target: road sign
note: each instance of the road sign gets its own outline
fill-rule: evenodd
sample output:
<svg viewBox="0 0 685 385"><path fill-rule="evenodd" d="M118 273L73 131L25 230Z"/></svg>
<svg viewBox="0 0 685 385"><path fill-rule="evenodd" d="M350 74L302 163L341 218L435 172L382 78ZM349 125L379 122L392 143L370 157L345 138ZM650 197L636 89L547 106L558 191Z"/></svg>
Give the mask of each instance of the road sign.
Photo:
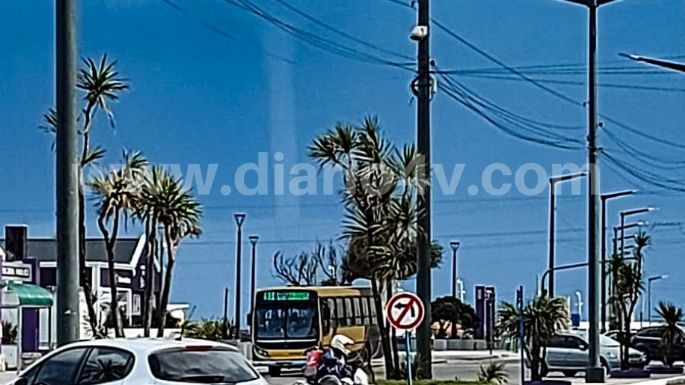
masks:
<svg viewBox="0 0 685 385"><path fill-rule="evenodd" d="M388 302L386 309L386 315L390 324L397 329L402 330L410 330L414 329L423 321L425 313L425 309L423 304L419 297L412 293L402 292L394 295Z"/></svg>

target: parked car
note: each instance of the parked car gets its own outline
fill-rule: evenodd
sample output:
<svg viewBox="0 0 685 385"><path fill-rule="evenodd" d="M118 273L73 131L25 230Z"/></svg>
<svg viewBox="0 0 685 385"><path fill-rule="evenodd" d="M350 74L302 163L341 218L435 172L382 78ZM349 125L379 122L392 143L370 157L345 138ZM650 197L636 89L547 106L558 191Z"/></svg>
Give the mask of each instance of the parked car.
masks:
<svg viewBox="0 0 685 385"><path fill-rule="evenodd" d="M662 345L662 336L664 332L665 326L650 326L638 330L631 340L631 346L636 349L646 354L648 360L664 361L664 355ZM668 357L666 357L664 364L670 365L674 362L685 359L685 330L679 328L680 330L682 343L677 347L672 349Z"/></svg>
<svg viewBox="0 0 685 385"><path fill-rule="evenodd" d="M585 338L586 334L582 332L576 333L569 332L559 334L547 345L547 364L550 372L560 372L569 377L573 377L579 372L583 372L587 366L588 360L588 352L589 344ZM600 357L602 366L607 370L611 370L620 368L620 343L600 334ZM634 349L630 349L629 356L630 365L633 367L643 367L647 362L644 354Z"/></svg>
<svg viewBox="0 0 685 385"><path fill-rule="evenodd" d="M68 345L51 353L29 367L8 385L63 385L74 384L93 385L104 384L111 385L136 384L170 384L227 383L245 385L266 385L268 384L234 347L209 341L186 339L180 341L159 339L111 339L80 342Z"/></svg>

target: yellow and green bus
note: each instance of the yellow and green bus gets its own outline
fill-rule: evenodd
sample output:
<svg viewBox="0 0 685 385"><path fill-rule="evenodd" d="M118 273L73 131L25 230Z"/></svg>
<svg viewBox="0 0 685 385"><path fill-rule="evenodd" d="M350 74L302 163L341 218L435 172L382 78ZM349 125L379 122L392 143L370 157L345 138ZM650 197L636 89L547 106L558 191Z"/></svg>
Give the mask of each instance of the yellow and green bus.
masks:
<svg viewBox="0 0 685 385"><path fill-rule="evenodd" d="M307 351L312 348L327 345L335 334L344 334L355 342L350 348L352 360L366 360L381 355L379 330L377 324L376 313L370 288L349 286L342 287L330 286L320 287L277 287L258 290L256 294L252 323L253 360L255 364L268 366L270 376L279 376L282 368L301 368L305 365Z"/></svg>

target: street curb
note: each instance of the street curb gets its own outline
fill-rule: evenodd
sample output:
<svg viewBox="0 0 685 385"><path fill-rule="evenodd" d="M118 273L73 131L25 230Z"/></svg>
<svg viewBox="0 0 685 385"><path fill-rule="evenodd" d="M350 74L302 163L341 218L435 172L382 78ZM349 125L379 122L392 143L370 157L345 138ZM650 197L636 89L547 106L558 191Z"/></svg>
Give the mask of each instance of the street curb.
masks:
<svg viewBox="0 0 685 385"><path fill-rule="evenodd" d="M631 384L633 385L681 385L685 384L685 376L679 376L677 377L668 378L652 380L635 383Z"/></svg>

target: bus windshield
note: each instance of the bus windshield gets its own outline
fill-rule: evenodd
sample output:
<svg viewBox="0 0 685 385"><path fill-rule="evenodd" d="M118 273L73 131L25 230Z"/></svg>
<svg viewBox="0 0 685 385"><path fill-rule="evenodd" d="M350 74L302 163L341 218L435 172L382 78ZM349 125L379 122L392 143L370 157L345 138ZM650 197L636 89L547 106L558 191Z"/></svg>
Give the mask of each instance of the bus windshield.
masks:
<svg viewBox="0 0 685 385"><path fill-rule="evenodd" d="M257 333L256 337L260 339L314 339L318 337L318 316L315 302L279 302L263 302L256 310Z"/></svg>

